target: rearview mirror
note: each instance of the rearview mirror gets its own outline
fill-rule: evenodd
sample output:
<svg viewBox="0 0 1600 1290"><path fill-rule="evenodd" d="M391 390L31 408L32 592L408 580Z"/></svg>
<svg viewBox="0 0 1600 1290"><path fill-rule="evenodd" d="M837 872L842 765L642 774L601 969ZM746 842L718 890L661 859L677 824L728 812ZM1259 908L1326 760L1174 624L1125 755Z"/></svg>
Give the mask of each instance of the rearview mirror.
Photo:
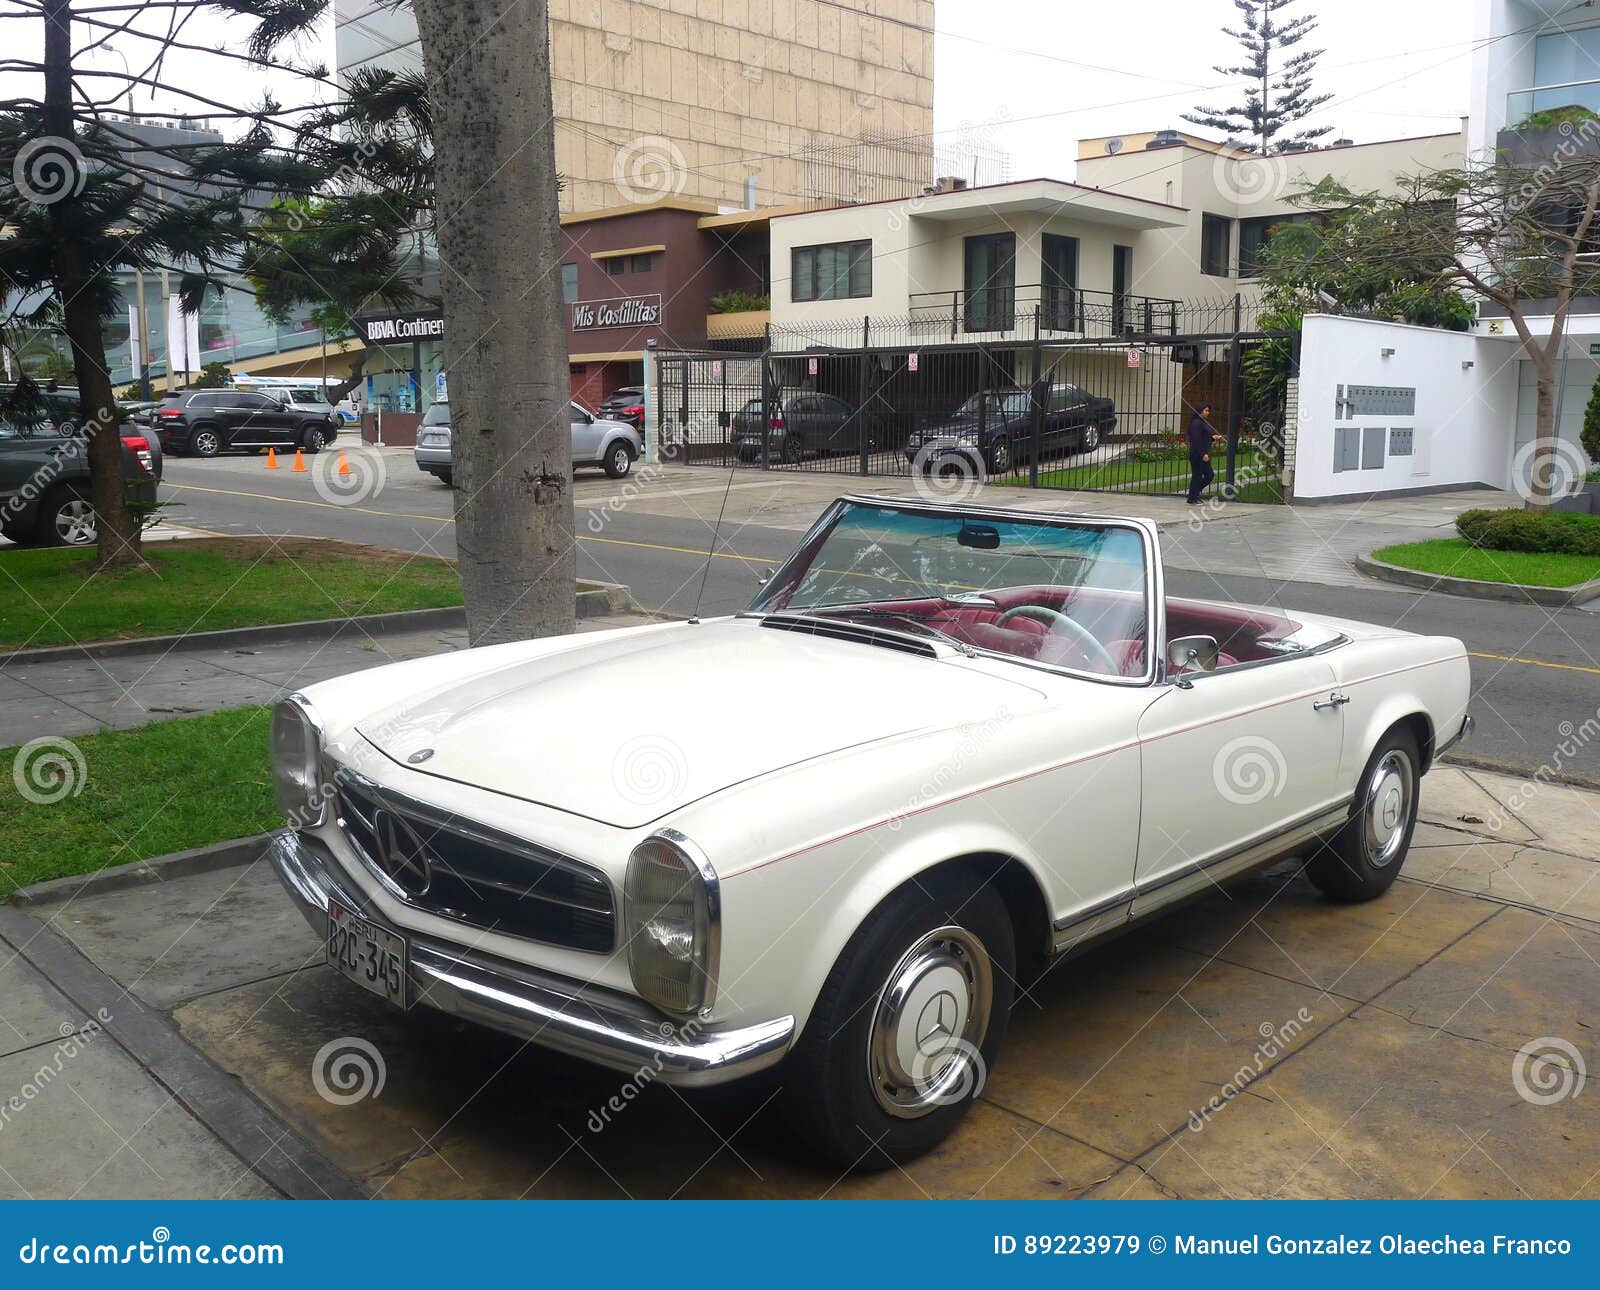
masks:
<svg viewBox="0 0 1600 1290"><path fill-rule="evenodd" d="M964 524L958 534L958 543L963 547L978 550L997 550L1000 545L1000 535L998 529L989 525Z"/></svg>
<svg viewBox="0 0 1600 1290"><path fill-rule="evenodd" d="M1168 642L1167 657L1170 667L1176 671L1215 671L1220 656L1218 642L1210 636L1196 635L1176 638Z"/></svg>

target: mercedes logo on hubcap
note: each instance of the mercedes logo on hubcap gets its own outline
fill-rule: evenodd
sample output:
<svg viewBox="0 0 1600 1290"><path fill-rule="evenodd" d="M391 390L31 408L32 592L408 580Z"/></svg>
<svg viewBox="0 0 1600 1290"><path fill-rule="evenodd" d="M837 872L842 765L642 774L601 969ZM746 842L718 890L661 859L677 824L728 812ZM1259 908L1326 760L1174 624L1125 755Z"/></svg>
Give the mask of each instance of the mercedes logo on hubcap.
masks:
<svg viewBox="0 0 1600 1290"><path fill-rule="evenodd" d="M918 1053L926 1057L936 1055L948 1046L949 1041L954 1038L954 1027L959 1015L959 1004L954 994L947 990L941 990L926 1002L918 1017L915 1034Z"/></svg>
<svg viewBox="0 0 1600 1290"><path fill-rule="evenodd" d="M387 810L379 809L373 822L380 854L376 858L381 868L395 884L410 895L419 896L426 892L431 883L432 860L425 841L411 824L401 817Z"/></svg>

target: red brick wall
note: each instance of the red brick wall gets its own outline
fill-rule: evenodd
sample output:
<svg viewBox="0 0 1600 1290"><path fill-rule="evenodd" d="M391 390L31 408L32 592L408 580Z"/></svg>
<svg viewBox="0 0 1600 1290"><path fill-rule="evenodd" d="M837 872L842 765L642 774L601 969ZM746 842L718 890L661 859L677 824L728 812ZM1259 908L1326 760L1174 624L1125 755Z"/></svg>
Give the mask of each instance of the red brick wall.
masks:
<svg viewBox="0 0 1600 1290"><path fill-rule="evenodd" d="M584 364L570 364L570 381L571 397L591 410L595 409L612 387L606 380L605 374L610 364L596 362Z"/></svg>

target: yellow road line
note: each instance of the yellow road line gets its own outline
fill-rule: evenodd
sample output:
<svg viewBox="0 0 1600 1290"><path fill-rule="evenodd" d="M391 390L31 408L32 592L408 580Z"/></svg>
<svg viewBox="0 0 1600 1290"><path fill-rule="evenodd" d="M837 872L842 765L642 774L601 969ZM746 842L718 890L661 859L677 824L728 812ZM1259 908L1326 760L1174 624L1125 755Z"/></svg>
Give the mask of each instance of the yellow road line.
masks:
<svg viewBox="0 0 1600 1290"><path fill-rule="evenodd" d="M1594 667L1559 663L1514 656L1468 651L1469 657L1512 663L1556 670L1566 670L1597 675L1600 675L1600 668Z"/></svg>

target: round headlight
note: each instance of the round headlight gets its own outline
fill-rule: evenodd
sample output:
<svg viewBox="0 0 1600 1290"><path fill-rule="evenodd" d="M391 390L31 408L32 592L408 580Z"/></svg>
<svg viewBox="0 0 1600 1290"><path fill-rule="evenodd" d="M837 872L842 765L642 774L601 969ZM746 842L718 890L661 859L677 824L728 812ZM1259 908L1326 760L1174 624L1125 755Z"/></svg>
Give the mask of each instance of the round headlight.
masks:
<svg viewBox="0 0 1600 1290"><path fill-rule="evenodd" d="M297 693L278 703L272 713L270 743L275 788L278 807L292 828L308 828L320 825L326 817L327 799L321 780L321 731L307 701Z"/></svg>
<svg viewBox="0 0 1600 1290"><path fill-rule="evenodd" d="M720 934L720 900L717 879L707 859L689 839L673 830L664 828L638 845L630 856L624 882L624 916L631 978L641 997L667 1011L687 1015L706 1011L714 1001Z"/></svg>

